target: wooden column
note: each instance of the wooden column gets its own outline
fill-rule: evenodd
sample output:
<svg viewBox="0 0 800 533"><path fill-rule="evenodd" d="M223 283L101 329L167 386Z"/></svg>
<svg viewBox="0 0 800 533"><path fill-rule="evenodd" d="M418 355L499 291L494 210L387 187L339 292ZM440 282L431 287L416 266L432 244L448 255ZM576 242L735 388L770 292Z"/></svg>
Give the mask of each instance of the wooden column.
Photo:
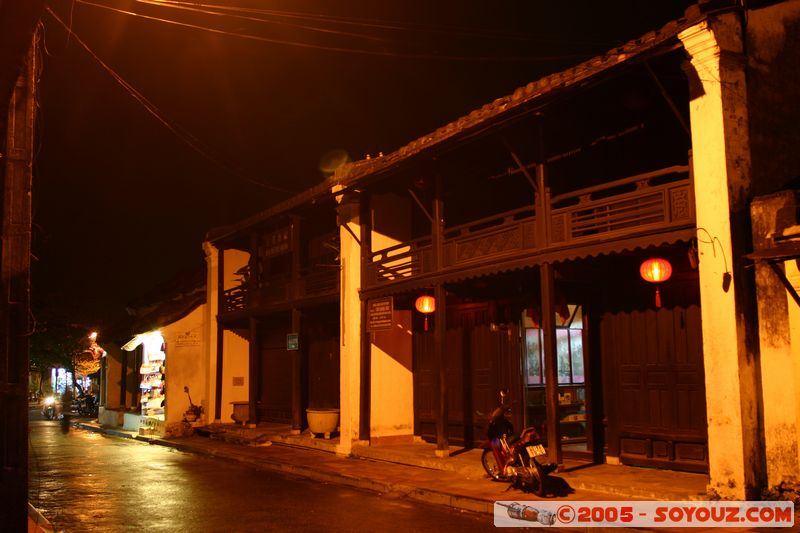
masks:
<svg viewBox="0 0 800 533"><path fill-rule="evenodd" d="M36 23L28 23L29 16L35 14L35 6L30 14L24 12L14 24L14 33L20 38L13 44L19 47L12 57L21 64L20 74L15 85L0 88L1 94L7 96L6 89L11 90L11 99L0 99L0 113L7 113L8 120L0 119L0 135L5 134L4 152L0 158L0 175L2 191L2 232L0 260L0 281L3 293L0 302L0 434L0 524L9 531L23 531L27 528L28 442L28 398L31 230L31 197L33 146L36 108L35 99L37 66L36 37L31 44L30 37ZM7 3L3 3L5 22L11 17ZM0 32L0 44L10 45L8 37ZM23 50L30 46L26 58Z"/></svg>
<svg viewBox="0 0 800 533"><path fill-rule="evenodd" d="M249 395L248 397L249 403L248 427L255 427L258 421L257 406L258 385L260 377L259 373L260 361L260 347L258 331L258 320L253 317L249 317Z"/></svg>
<svg viewBox="0 0 800 533"><path fill-rule="evenodd" d="M217 264L217 292L218 296L217 301L216 326L217 331L216 340L216 364L215 387L215 404L214 421L221 421L223 379L224 345L224 328L220 322L218 317L222 314L224 302L224 249L220 248L217 252L218 259Z"/></svg>
<svg viewBox="0 0 800 533"><path fill-rule="evenodd" d="M361 343L360 350L360 406L359 429L359 440L366 441L370 440L371 408L371 352L372 346L371 335L367 330L367 300L361 300L360 305L362 318L360 336ZM370 200L368 193L362 193L359 197L359 206L361 265L360 273L361 279L361 287L366 287L366 277L369 270L368 265L371 258L372 244L372 222Z"/></svg>
<svg viewBox="0 0 800 533"><path fill-rule="evenodd" d="M436 426L437 430L437 444L436 455L442 457L449 456L448 428L449 424L446 349L446 290L440 282L434 286L434 297L436 302L434 334L435 358L438 377L438 413ZM439 174L436 178L436 193L433 206L432 238L434 271L438 273L444 264L444 254L443 250L444 230L443 179Z"/></svg>
<svg viewBox="0 0 800 533"><path fill-rule="evenodd" d="M552 263L543 263L540 268L541 306L544 362L545 366L545 382L548 447L549 461L559 464L563 463L560 439L558 409L558 383L555 322L554 271Z"/></svg>
<svg viewBox="0 0 800 533"><path fill-rule="evenodd" d="M120 407L126 410L127 408L126 400L127 392L128 370L128 352L125 350L121 350L121 363L120 398Z"/></svg>
<svg viewBox="0 0 800 533"><path fill-rule="evenodd" d="M302 352L305 348L306 340L300 333L301 325L301 311L294 306L291 312L291 332L298 334L299 342L298 350L291 351L292 373L292 433L300 433L302 426L302 400L303 394L302 371ZM299 217L292 215L291 220L291 237L292 263L291 270L292 294L295 302L302 296L300 272L301 266L301 252L300 221Z"/></svg>
<svg viewBox="0 0 800 533"><path fill-rule="evenodd" d="M301 356L307 342L304 336L300 335L298 350L291 351L292 371L292 433L296 434L300 433L302 426L302 360ZM291 314L291 331L299 335L301 328L301 314L299 309L293 308Z"/></svg>

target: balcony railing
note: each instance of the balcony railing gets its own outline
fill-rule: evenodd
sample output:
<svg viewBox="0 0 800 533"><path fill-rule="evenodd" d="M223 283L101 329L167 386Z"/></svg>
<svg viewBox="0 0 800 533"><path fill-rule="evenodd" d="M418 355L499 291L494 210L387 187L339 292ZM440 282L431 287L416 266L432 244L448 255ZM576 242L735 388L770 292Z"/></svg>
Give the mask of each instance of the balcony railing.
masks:
<svg viewBox="0 0 800 533"><path fill-rule="evenodd" d="M565 245L590 243L594 239L623 238L632 234L656 228L665 229L694 221L694 204L688 166L676 166L551 197L546 193L543 217L548 223L538 238L539 215L533 205L446 229L443 242L444 259L441 267L443 271L477 262L507 258L532 250L544 250ZM394 282L433 272L431 237L427 237L401 243L373 252L366 268L366 285L370 287Z"/></svg>
<svg viewBox="0 0 800 533"><path fill-rule="evenodd" d="M339 289L339 269L325 266L308 269L303 271L298 279L296 296L290 276L286 275L270 276L260 282L260 286L252 289L245 283L226 290L222 294L221 308L223 313L227 313L269 305L287 303L295 299L300 300L307 298L337 294Z"/></svg>

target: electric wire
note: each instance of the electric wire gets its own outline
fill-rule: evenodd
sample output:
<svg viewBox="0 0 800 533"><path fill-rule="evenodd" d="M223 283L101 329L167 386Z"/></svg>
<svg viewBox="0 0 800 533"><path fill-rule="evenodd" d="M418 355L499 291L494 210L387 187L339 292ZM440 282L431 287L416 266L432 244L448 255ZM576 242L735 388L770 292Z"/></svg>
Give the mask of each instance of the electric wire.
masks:
<svg viewBox="0 0 800 533"><path fill-rule="evenodd" d="M226 30L144 14L84 0L76 0L78 3L130 16L185 28L192 29L249 40L300 48L361 55L425 60L465 61L486 62L533 62L556 61L585 57L586 54L565 55L517 56L508 55L496 56L480 55L470 56L445 54L411 53L339 46L331 46L305 42L261 36L252 34Z"/></svg>
<svg viewBox="0 0 800 533"><path fill-rule="evenodd" d="M111 67L106 63L71 29L61 19L49 6L45 9L81 46L88 54L110 74L115 81L120 85L160 123L187 145L209 161L228 171L232 175L256 186L283 193L290 194L294 192L284 188L265 183L259 180L244 175L229 164L212 155L200 140L184 128L166 118L161 110L134 87L126 81Z"/></svg>
<svg viewBox="0 0 800 533"><path fill-rule="evenodd" d="M489 38L505 40L538 40L529 35L510 32L495 32L481 28L434 27L416 23L404 23L393 21L385 21L311 13L238 7L204 3L186 2L175 0L136 0L136 2L157 5L162 7L183 6L189 8L215 9L225 12L258 14L280 18L296 19L374 29L437 34L451 36Z"/></svg>
<svg viewBox="0 0 800 533"><path fill-rule="evenodd" d="M201 4L186 5L181 2L163 2L155 0L136 0L137 3L151 5L163 8L180 10L242 20L259 22L268 24L285 26L323 33L327 33L382 42L394 42L381 37L350 32L346 32L319 27L267 19L245 15L231 14L213 10L218 8L218 6L208 6Z"/></svg>

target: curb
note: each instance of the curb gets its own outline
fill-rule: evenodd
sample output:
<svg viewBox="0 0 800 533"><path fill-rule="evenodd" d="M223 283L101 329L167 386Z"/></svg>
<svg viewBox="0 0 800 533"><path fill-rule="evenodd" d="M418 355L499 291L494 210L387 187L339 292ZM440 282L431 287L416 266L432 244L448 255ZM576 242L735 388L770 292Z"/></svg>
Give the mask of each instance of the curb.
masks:
<svg viewBox="0 0 800 533"><path fill-rule="evenodd" d="M399 493L413 500L436 505L445 505L455 509L488 514L492 514L494 501L466 496L461 496L438 490L421 487L411 484L386 482L338 473L321 471L315 468L282 463L264 459L254 461L252 457L202 448L159 438L151 438L75 421L74 426L91 431L118 437L141 441L207 457L232 461L253 466L261 470L272 471L318 481L367 490L378 493ZM359 460L375 460L350 456L346 459ZM284 445L279 442L274 442L273 445Z"/></svg>
<svg viewBox="0 0 800 533"><path fill-rule="evenodd" d="M411 484L386 482L338 473L326 472L314 468L288 464L267 460L254 461L251 457L205 449L162 439L149 439L151 444L160 445L173 448L177 450L213 458L224 459L254 466L259 469L278 472L318 481L348 486L385 494L390 493L399 493L411 499L431 504L446 505L455 509L483 513L492 514L494 501L466 496L458 496L442 491L421 487ZM346 459L357 460L372 460L350 456ZM273 443L273 445L282 445L282 443Z"/></svg>
<svg viewBox="0 0 800 533"><path fill-rule="evenodd" d="M41 512L29 502L28 505L28 529L29 533L52 533L55 531L53 526L49 520L41 514Z"/></svg>

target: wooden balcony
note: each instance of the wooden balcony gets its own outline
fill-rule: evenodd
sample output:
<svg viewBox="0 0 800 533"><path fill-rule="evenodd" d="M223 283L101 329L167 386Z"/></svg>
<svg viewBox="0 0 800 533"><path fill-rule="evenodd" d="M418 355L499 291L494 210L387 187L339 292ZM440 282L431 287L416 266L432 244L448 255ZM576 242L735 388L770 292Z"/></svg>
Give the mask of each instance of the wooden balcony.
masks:
<svg viewBox="0 0 800 533"><path fill-rule="evenodd" d="M302 271L296 283L296 289L290 276L286 275L272 276L260 283L260 287L252 289L245 283L231 288L224 291L221 297L220 308L222 314L239 312L261 308L300 305L305 301L315 298L323 298L338 295L339 289L339 268L325 267L317 267Z"/></svg>
<svg viewBox="0 0 800 533"><path fill-rule="evenodd" d="M467 268L474 264L510 259L534 252L542 252L567 246L589 246L594 242L622 239L640 234L675 229L694 223L694 200L688 166L675 166L551 197L546 193L541 221L534 205L446 229L444 236L442 272ZM373 252L366 268L366 289L408 280L421 275L433 274L433 254L431 237L425 237Z"/></svg>

